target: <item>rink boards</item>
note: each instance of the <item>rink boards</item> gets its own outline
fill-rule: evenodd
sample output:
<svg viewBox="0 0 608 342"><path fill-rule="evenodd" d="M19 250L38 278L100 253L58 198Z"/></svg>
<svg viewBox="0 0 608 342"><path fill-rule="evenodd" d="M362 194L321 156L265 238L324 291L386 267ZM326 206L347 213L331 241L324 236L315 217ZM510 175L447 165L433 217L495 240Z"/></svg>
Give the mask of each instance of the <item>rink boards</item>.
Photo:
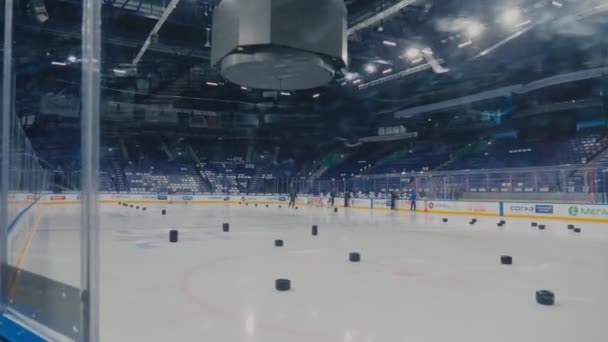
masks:
<svg viewBox="0 0 608 342"><path fill-rule="evenodd" d="M422 212L434 214L446 214L505 217L536 219L552 219L572 221L603 222L608 222L608 205L553 203L515 202L485 202L434 200L418 200L417 205L417 212ZM174 204L229 204L288 205L289 197L285 195L235 195L231 196L221 195L180 195L146 194L99 194L100 203L113 204L120 202L131 204L167 205ZM41 205L57 205L76 204L80 203L80 194L48 194L36 197L30 194L17 194L15 198L20 199L25 203L31 204L36 198ZM349 207L356 209L379 210L391 210L391 200L385 199L358 199L350 199ZM297 205L322 206L328 206L328 199L319 197L299 196L296 201ZM398 211L409 212L411 202L407 200L398 200L396 207ZM345 203L344 198L335 198L335 207L344 207Z"/></svg>

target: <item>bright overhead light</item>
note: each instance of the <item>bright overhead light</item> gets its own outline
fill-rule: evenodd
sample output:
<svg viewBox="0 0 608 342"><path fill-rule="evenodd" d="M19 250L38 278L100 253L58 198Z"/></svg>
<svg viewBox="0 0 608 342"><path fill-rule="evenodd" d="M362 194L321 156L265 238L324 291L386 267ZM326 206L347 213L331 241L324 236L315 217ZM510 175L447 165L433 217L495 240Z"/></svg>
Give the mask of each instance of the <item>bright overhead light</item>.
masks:
<svg viewBox="0 0 608 342"><path fill-rule="evenodd" d="M248 88L243 86L241 86L241 90L248 90Z"/></svg>
<svg viewBox="0 0 608 342"><path fill-rule="evenodd" d="M466 35L470 38L474 38L479 37L482 33L484 29L484 27L481 23L474 21L470 21L466 27Z"/></svg>
<svg viewBox="0 0 608 342"><path fill-rule="evenodd" d="M415 48L410 48L405 52L405 56L409 59L416 59L420 57L421 53L421 52L419 49Z"/></svg>
<svg viewBox="0 0 608 342"><path fill-rule="evenodd" d="M384 40L383 43L384 45L393 47L397 46L397 43L392 41Z"/></svg>
<svg viewBox="0 0 608 342"><path fill-rule="evenodd" d="M127 73L127 71L120 69L113 69L113 71L115 74L126 75Z"/></svg>
<svg viewBox="0 0 608 342"><path fill-rule="evenodd" d="M68 64L64 62L62 62L52 61L51 64L57 66L65 66Z"/></svg>
<svg viewBox="0 0 608 342"><path fill-rule="evenodd" d="M356 84L360 84L362 82L361 79L356 79L358 80L354 80L352 83L356 85Z"/></svg>
<svg viewBox="0 0 608 342"><path fill-rule="evenodd" d="M504 10L500 17L500 22L507 27L511 27L522 21L522 16L521 11L517 8L511 8Z"/></svg>
<svg viewBox="0 0 608 342"><path fill-rule="evenodd" d="M351 81L355 79L357 75L356 73L352 73L348 72L345 76L346 80Z"/></svg>
<svg viewBox="0 0 608 342"><path fill-rule="evenodd" d="M415 59L411 61L413 65L414 64L417 64L423 61L423 58L419 58Z"/></svg>
<svg viewBox="0 0 608 342"><path fill-rule="evenodd" d="M472 41L470 40L467 41L462 43L457 46L460 48L462 48L468 46L472 44Z"/></svg>
<svg viewBox="0 0 608 342"><path fill-rule="evenodd" d="M391 68L389 68L384 70L383 69L382 74L388 74L392 72L394 70Z"/></svg>
<svg viewBox="0 0 608 342"><path fill-rule="evenodd" d="M552 5L553 5L559 8L563 7L563 4L557 1L552 1Z"/></svg>
<svg viewBox="0 0 608 342"><path fill-rule="evenodd" d="M315 98L319 98L320 96L320 94L318 93L315 94L311 97Z"/></svg>
<svg viewBox="0 0 608 342"><path fill-rule="evenodd" d="M76 56L70 55L72 56L69 56L67 60L71 63L74 63L78 61L76 60L78 60Z"/></svg>
<svg viewBox="0 0 608 342"><path fill-rule="evenodd" d="M285 96L291 96L291 93L287 92L280 92L280 95Z"/></svg>
<svg viewBox="0 0 608 342"><path fill-rule="evenodd" d="M377 70L377 66L371 63L370 63L365 66L365 71L369 74L375 73Z"/></svg>
<svg viewBox="0 0 608 342"><path fill-rule="evenodd" d="M216 88L219 84L215 82L206 82L206 84L210 86L215 86Z"/></svg>
<svg viewBox="0 0 608 342"><path fill-rule="evenodd" d="M433 52L431 48L424 48L423 50L422 48L422 53L428 55L433 55Z"/></svg>

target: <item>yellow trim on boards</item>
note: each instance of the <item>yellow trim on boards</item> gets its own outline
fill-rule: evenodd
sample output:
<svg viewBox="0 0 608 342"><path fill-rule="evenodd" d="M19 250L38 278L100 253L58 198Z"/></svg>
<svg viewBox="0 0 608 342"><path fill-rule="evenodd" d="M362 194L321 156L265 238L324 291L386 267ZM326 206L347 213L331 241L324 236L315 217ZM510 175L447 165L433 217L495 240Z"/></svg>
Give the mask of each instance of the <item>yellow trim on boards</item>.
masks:
<svg viewBox="0 0 608 342"><path fill-rule="evenodd" d="M137 204L168 205L171 204L234 204L243 203L238 201L165 201L143 200L127 200L123 201L115 200L100 200L99 203L104 204L118 204L116 203ZM566 221L574 221L600 223L608 223L608 219L600 219L556 216L555 217L543 216L530 216L505 214L503 217L510 218L535 219L559 220ZM500 217L500 214L490 213L464 212L444 211L435 210L426 212L423 210L417 210L416 213L431 214L456 215L494 217ZM80 204L80 201L56 201L52 202L45 202L41 204L45 205ZM283 205L287 206L288 202L259 202L249 201L245 203L263 205ZM390 211L390 208L372 208L360 206L351 206L348 208L360 210L371 210ZM410 209L398 209L397 212L410 212ZM335 205L336 208L344 208L344 205ZM301 203L297 203L297 205L308 205Z"/></svg>
<svg viewBox="0 0 608 342"><path fill-rule="evenodd" d="M32 242L38 230L42 217L42 209L36 210L34 222L30 228L28 234L24 243L18 255L17 261L15 267L15 271L11 279L8 290L9 300L12 300L14 296L14 292L16 289L17 281L20 275L20 271L23 267L24 262L27 255Z"/></svg>
<svg viewBox="0 0 608 342"><path fill-rule="evenodd" d="M585 222L604 223L608 223L608 219L604 219L582 218L577 217L549 216L539 216L523 215L519 215L505 214L504 217L510 218L533 219L559 220L566 221L576 221Z"/></svg>

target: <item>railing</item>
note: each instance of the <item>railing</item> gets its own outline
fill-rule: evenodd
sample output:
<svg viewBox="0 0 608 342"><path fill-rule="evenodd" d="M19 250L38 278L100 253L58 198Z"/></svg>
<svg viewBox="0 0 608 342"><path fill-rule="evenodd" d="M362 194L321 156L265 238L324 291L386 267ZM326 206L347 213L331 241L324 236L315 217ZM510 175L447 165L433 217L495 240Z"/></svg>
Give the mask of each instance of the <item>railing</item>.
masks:
<svg viewBox="0 0 608 342"><path fill-rule="evenodd" d="M421 196L429 199L478 200L558 201L593 203L608 203L608 164L589 164L587 165L568 165L549 167L539 167L475 170L423 172L376 175L360 175L348 178L336 179L319 179L291 177L253 177L248 180L249 184L256 182L256 190L248 192L247 187L236 188L231 186L225 176L211 193L220 194L261 194L283 194L295 191L304 194L324 194L333 193L337 195L350 191L356 197L389 197L390 192L396 192L404 196L414 189ZM68 172L54 171L53 189L69 190L69 185L77 187L80 172ZM198 191L172 191L166 187L155 187L150 193L209 194L202 189ZM105 187L100 184L100 190L111 192L126 192L106 182ZM102 171L100 179L105 177Z"/></svg>

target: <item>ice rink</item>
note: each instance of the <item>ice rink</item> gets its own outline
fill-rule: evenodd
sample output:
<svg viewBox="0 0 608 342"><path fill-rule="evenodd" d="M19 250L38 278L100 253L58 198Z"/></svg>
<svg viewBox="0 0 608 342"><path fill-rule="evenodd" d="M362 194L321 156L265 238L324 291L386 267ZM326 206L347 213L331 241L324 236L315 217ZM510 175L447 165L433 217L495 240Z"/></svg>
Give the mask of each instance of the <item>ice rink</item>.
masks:
<svg viewBox="0 0 608 342"><path fill-rule="evenodd" d="M329 208L280 209L276 206L198 205L149 205L147 212L104 203L101 207L101 340L108 341L319 342L367 342L524 341L547 342L569 341L604 342L608 340L608 229L604 224L576 223L583 231L579 234L569 231L564 221L544 221L548 228L543 231L530 227L530 220L507 218L505 227L496 227L499 217L477 217L478 224L469 225L470 216L453 216L350 209L334 212ZM79 285L79 207L75 205L43 206L22 264L25 269L74 286ZM556 292L556 306L540 306L535 301L535 290L546 289ZM287 293L274 290L276 278L291 278L293 289ZM170 229L179 229L179 244L170 244L168 239ZM361 252L361 263L351 263L348 259L349 252ZM500 265L501 254L513 256L513 266ZM311 236L312 224L319 225L319 236ZM284 239L285 247L274 247L274 239ZM230 233L221 232L224 221L230 223ZM161 216L161 209L168 209L167 216Z"/></svg>

